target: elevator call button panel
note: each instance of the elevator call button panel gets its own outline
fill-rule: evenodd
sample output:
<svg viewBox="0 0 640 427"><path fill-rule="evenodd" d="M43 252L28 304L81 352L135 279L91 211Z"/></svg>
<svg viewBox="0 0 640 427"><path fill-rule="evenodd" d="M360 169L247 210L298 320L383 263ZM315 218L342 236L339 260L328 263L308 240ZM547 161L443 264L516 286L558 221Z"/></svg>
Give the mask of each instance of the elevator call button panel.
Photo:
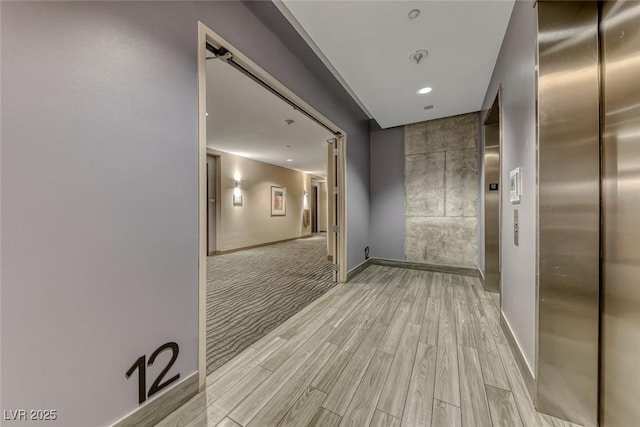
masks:
<svg viewBox="0 0 640 427"><path fill-rule="evenodd" d="M516 208L514 211L514 244L519 247L519 224L518 211Z"/></svg>

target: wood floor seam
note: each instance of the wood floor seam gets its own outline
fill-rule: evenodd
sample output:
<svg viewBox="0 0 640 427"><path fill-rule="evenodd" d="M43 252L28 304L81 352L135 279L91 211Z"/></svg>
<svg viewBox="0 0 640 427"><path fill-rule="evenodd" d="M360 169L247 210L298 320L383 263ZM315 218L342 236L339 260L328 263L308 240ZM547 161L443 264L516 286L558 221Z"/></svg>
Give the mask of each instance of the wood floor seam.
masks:
<svg viewBox="0 0 640 427"><path fill-rule="evenodd" d="M458 408L462 407L459 405L452 404L450 403L437 398L434 398L434 401L437 401L448 404L449 405L454 406Z"/></svg>
<svg viewBox="0 0 640 427"><path fill-rule="evenodd" d="M340 415L328 409L323 407L323 409L327 410L326 411L331 413L339 417L340 417Z"/></svg>
<svg viewBox="0 0 640 427"><path fill-rule="evenodd" d="M382 395L383 391L388 379L391 372L391 367L390 367L385 376L385 378L382 384L383 384L382 389L380 394L376 400L374 408L383 412L385 412L380 409L380 399ZM392 414L387 414L390 415Z"/></svg>
<svg viewBox="0 0 640 427"><path fill-rule="evenodd" d="M389 412L385 412L385 411L378 408L375 408L379 411L382 412L391 417L395 418L399 418L400 417L398 417L388 413ZM400 418L401 419L401 416Z"/></svg>
<svg viewBox="0 0 640 427"><path fill-rule="evenodd" d="M229 414L225 417L230 419L234 422L239 425L243 425L240 423Z"/></svg>
<svg viewBox="0 0 640 427"><path fill-rule="evenodd" d="M528 425L526 421L525 417L516 401L516 408L518 412L518 414L524 426ZM513 385L511 381L513 381L507 376L507 380L509 383L510 390L513 394ZM504 366L504 360L502 360L503 364ZM502 355L501 358L502 359Z"/></svg>

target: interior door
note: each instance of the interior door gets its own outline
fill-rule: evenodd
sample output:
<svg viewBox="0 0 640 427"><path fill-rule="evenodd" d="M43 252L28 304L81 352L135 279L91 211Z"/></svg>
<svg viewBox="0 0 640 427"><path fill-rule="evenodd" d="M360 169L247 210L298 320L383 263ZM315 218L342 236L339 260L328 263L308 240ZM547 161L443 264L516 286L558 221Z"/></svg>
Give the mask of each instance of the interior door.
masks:
<svg viewBox="0 0 640 427"><path fill-rule="evenodd" d="M500 190L499 182L500 166L500 150L499 146L492 146L490 147L485 147L484 153L485 163L485 186L484 190L485 196L485 276L484 289L493 292L500 292L499 249L500 245L499 220L499 212Z"/></svg>
<svg viewBox="0 0 640 427"><path fill-rule="evenodd" d="M328 228L327 233L329 256L333 264L333 280L337 282L339 269L338 256L339 211L338 184L338 140L334 138L328 141L328 171L327 182L328 204Z"/></svg>
<svg viewBox="0 0 640 427"><path fill-rule="evenodd" d="M216 157L209 155L207 157L207 251L208 255L213 255L216 251L216 203Z"/></svg>
<svg viewBox="0 0 640 427"><path fill-rule="evenodd" d="M640 105L640 2L602 2L600 29L602 60L602 168L602 260L602 285L601 390L601 425L608 427L639 425L640 370L638 364L640 349Z"/></svg>
<svg viewBox="0 0 640 427"><path fill-rule="evenodd" d="M318 233L318 186L313 185L311 194L312 206L311 212L312 216L312 233Z"/></svg>
<svg viewBox="0 0 640 427"><path fill-rule="evenodd" d="M345 157L346 153L346 137L340 134L336 140L334 154L336 187L334 192L335 196L335 226L334 230L335 236L336 271L337 273L336 281L343 282L347 282L346 247L346 175L346 171L345 167L346 161Z"/></svg>

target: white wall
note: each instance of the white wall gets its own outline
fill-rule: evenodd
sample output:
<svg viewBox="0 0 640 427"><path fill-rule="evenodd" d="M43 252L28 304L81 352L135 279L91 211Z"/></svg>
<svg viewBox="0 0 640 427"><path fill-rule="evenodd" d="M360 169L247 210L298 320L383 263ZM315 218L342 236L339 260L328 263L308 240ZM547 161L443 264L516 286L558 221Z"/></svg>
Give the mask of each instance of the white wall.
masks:
<svg viewBox="0 0 640 427"><path fill-rule="evenodd" d="M219 226L217 230L218 251L225 251L311 235L311 225L304 227L302 221L303 209L310 209L311 180L309 175L299 172L227 153L209 150L220 157L220 181L221 194L217 201L220 211ZM271 186L286 187L286 216L271 216ZM232 202L236 173L241 177L240 188L243 199L243 206L234 206ZM309 192L307 207L304 206L304 190Z"/></svg>
<svg viewBox="0 0 640 427"><path fill-rule="evenodd" d="M501 231L502 267L502 312L512 331L533 374L535 370L536 356L535 350L536 317L536 113L536 87L535 62L537 29L535 8L530 0L516 2L500 53L483 103L481 121L482 123L497 94L499 85L503 87L502 97L503 137L501 182L509 184L509 172L516 167L522 167L522 202L518 205L512 205L509 199L509 192L503 183L502 196L502 227ZM514 246L513 231L513 213L516 208L519 212L519 246ZM484 192L480 191L481 206L480 213L484 213ZM484 140L481 141L480 153L484 152ZM484 243L480 244L479 251L484 252ZM482 252L478 259L484 260Z"/></svg>
<svg viewBox="0 0 640 427"><path fill-rule="evenodd" d="M280 14L262 18L242 2L1 2L2 84L1 229L1 387L3 408L57 408L59 420L46 425L70 427L105 426L138 408L136 379L126 380L125 373L138 357L173 339L180 344L180 354L169 375L179 372L183 379L197 370L198 326L198 248L197 21L201 20L347 132L349 139L349 218L349 237L357 248L368 242L368 165L368 120L326 69L312 68L317 60L302 40L276 34L288 25ZM168 355L164 353L148 372L149 384L163 367ZM358 248L348 261L355 266L362 251ZM5 422L3 426L23 426L40 423ZM276 7L265 3L260 8Z"/></svg>

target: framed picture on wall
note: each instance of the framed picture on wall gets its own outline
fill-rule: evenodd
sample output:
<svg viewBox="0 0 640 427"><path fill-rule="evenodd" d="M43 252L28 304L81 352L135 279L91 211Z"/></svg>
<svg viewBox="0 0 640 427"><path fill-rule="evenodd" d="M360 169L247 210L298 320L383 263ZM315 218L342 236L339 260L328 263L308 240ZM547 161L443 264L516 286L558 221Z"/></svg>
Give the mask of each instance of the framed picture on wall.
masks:
<svg viewBox="0 0 640 427"><path fill-rule="evenodd" d="M282 216L286 215L286 188L275 186L271 186L271 216Z"/></svg>

